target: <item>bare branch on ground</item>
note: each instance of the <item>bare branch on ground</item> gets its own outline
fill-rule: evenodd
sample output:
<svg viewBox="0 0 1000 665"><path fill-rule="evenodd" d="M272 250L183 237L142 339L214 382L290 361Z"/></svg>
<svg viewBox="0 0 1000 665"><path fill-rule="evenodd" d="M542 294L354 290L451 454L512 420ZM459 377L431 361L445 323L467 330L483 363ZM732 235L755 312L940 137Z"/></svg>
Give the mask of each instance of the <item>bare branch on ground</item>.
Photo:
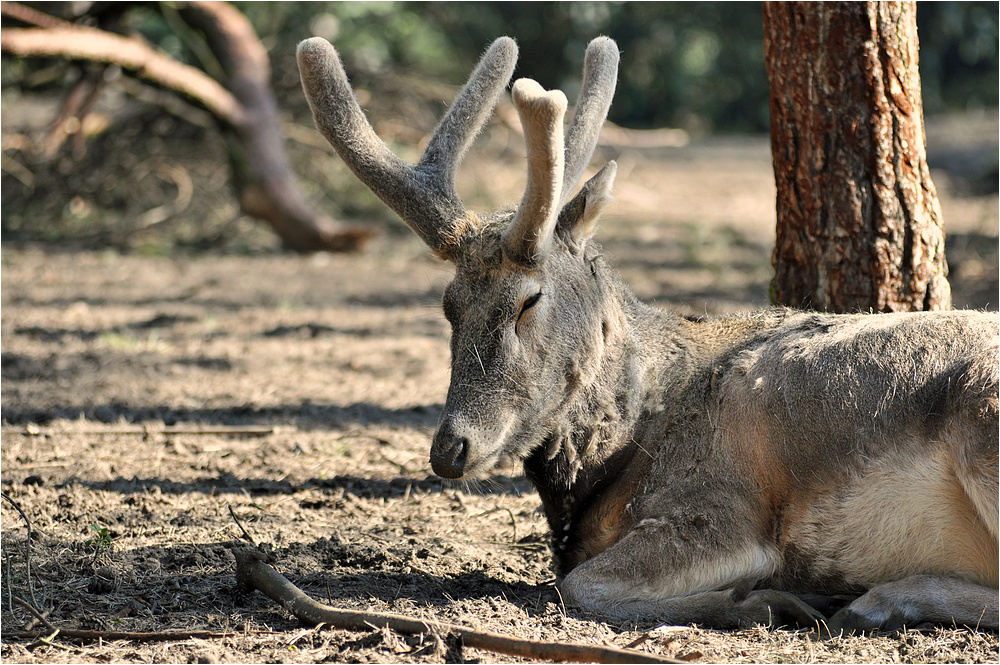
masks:
<svg viewBox="0 0 1000 665"><path fill-rule="evenodd" d="M237 564L236 577L238 587L244 590L259 590L284 608L305 624L313 626L325 624L336 629L366 631L382 628L405 634L422 634L455 635L465 646L509 655L546 661L610 663L677 663L684 662L650 654L608 647L528 640L478 631L459 625L386 613L365 612L339 609L316 602L257 556L255 551L242 548L233 548Z"/></svg>
<svg viewBox="0 0 1000 665"><path fill-rule="evenodd" d="M177 13L184 22L204 35L205 42L223 69L226 86L199 69L179 62L135 36L127 36L88 26L69 23L14 2L2 2L2 14L39 27L4 29L2 52L19 57L53 57L116 65L151 83L179 93L201 104L217 118L229 136L232 177L244 213L268 222L289 249L300 251L357 251L377 233L373 228L344 225L317 211L304 195L286 154L277 105L270 87L270 65L268 55L247 18L232 5L222 2L188 2ZM84 85L75 96L82 98L72 104L81 107L97 92ZM49 151L59 148L54 138L49 137Z"/></svg>

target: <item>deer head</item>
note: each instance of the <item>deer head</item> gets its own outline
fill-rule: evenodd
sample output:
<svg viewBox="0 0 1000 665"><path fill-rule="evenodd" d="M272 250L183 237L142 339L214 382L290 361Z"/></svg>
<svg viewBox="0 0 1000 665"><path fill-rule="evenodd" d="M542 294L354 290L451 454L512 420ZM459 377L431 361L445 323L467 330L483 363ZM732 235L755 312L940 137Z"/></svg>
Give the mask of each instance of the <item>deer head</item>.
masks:
<svg viewBox="0 0 1000 665"><path fill-rule="evenodd" d="M513 101L523 125L527 151L527 186L517 207L482 215L466 209L455 188L455 173L466 151L489 117L513 73L517 55L516 42L504 36L491 45L435 131L417 165L406 165L378 138L359 107L335 49L322 38L306 39L297 50L304 90L319 129L355 174L420 236L436 255L455 264L457 274L443 296L444 313L452 327L452 378L430 453L434 472L450 479L487 470L503 458L523 458L543 445L562 450L562 424L572 411L594 410L596 378L607 369L602 361L615 338L623 314L597 248L590 242L598 216L610 197L616 166L611 161L572 196L592 156L614 92L618 62L617 46L610 38L595 38L587 49L581 94L564 135L567 100L561 91L546 91L531 79L519 79L512 87ZM589 417L602 418L599 406Z"/></svg>

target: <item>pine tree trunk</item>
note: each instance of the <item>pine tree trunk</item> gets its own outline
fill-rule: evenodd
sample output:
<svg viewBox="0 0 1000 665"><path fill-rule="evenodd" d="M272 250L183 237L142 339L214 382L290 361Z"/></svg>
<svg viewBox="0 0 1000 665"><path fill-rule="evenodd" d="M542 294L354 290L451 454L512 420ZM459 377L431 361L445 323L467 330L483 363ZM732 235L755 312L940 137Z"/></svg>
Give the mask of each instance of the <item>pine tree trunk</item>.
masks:
<svg viewBox="0 0 1000 665"><path fill-rule="evenodd" d="M777 190L777 240L772 260L775 268L771 299L777 304L836 312L871 311L879 312L947 309L952 305L944 252L944 233L941 211L927 165L918 62L915 2L766 2L764 12L766 63L770 80L772 149Z"/></svg>

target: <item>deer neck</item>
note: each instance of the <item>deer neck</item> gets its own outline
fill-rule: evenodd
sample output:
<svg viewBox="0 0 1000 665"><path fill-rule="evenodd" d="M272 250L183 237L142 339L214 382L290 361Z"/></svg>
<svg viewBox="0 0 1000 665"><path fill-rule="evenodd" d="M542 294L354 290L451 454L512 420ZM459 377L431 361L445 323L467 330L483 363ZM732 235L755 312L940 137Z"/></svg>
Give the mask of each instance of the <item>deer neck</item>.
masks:
<svg viewBox="0 0 1000 665"><path fill-rule="evenodd" d="M629 469L637 455L647 456L633 441L633 433L643 417L662 408L664 365L685 364L684 358L689 355L681 335L663 333L677 329L679 319L644 306L629 291L617 300L621 308L623 326L620 334L604 348L602 366L591 383L576 390L553 433L525 461L525 472L539 492L552 534L557 568L562 575L586 557L578 554L586 537L588 516L603 511L623 489L620 485L633 483ZM615 509L626 510L623 503Z"/></svg>

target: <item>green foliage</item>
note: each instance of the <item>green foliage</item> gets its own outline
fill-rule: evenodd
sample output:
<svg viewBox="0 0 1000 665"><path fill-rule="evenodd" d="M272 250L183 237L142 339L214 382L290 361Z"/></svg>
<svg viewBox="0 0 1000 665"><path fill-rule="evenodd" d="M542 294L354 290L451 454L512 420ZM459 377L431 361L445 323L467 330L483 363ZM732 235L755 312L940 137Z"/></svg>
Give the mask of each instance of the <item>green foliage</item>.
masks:
<svg viewBox="0 0 1000 665"><path fill-rule="evenodd" d="M277 61L300 39L315 34L334 41L354 74L373 76L387 66L413 70L422 76L459 83L487 44L502 33L517 38L521 51L517 75L530 75L548 88L559 87L574 97L585 45L595 35L606 34L617 40L623 54L618 89L610 120L631 127L679 126L694 131L769 131L768 85L763 56L762 5L755 2L486 2L408 2L238 3L274 47L272 54ZM998 104L998 22L996 2L921 2L918 7L922 83L927 113L954 109L992 107Z"/></svg>
<svg viewBox="0 0 1000 665"><path fill-rule="evenodd" d="M394 2L349 2L271 3L242 2L236 4L259 30L275 44L281 43L284 49L311 35L321 36L335 43L354 71L372 74L389 65L437 73L448 70L442 63L453 62L453 46L448 36L427 12L422 11L422 3Z"/></svg>
<svg viewBox="0 0 1000 665"><path fill-rule="evenodd" d="M86 541L87 546L95 551L95 558L102 553L109 551L113 544L113 536L107 527L96 524L91 524L90 528L96 535Z"/></svg>
<svg viewBox="0 0 1000 665"><path fill-rule="evenodd" d="M920 69L925 114L957 109L996 108L1000 102L998 98L998 7L998 2L919 2L917 11L918 37L920 41Z"/></svg>
<svg viewBox="0 0 1000 665"><path fill-rule="evenodd" d="M521 47L519 71L528 72L546 87L560 87L572 96L579 83L579 72L586 43L595 35L606 34L616 40L623 54L618 89L610 120L631 127L679 126L694 130L763 130L767 128L767 82L763 64L761 7L759 3L688 2L684 3L556 3L486 2L482 3L450 3L435 7L440 22L468 58L500 32L516 36Z"/></svg>
<svg viewBox="0 0 1000 665"><path fill-rule="evenodd" d="M487 44L502 33L516 37L522 50L517 75L530 75L545 86L563 88L573 99L584 48L589 39L602 33L616 39L623 53L618 91L610 120L631 127L677 126L696 131L768 131L768 84L763 57L762 5L758 2L487 2L237 2L270 49L278 88L292 90L297 84L293 53L296 42L315 34L336 44L354 77L374 77L389 67L408 70L434 80L459 84ZM991 108L998 105L998 2L919 2L917 15L921 49L920 66L926 113L969 108ZM190 29L177 19L170 2L154 6L136 5L126 15L127 25L179 60L211 70ZM5 58L4 80L12 79L10 65Z"/></svg>

